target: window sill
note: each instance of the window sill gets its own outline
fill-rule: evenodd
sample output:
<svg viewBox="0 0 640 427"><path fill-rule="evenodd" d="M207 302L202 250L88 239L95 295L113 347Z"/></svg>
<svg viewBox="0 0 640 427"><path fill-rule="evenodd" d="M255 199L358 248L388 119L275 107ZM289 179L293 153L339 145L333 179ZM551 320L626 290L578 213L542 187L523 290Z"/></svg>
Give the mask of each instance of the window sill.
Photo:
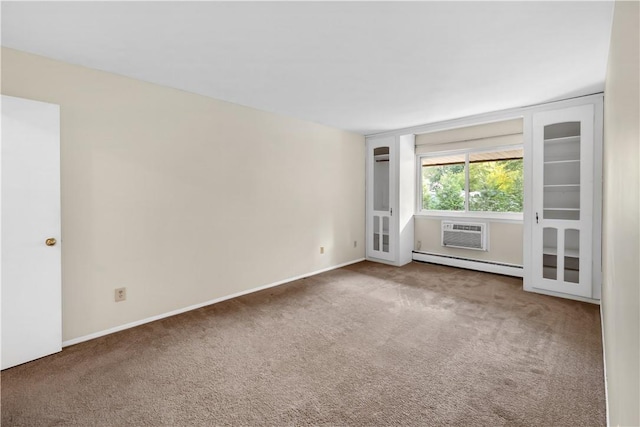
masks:
<svg viewBox="0 0 640 427"><path fill-rule="evenodd" d="M472 212L439 211L422 211L415 214L413 218L422 219L436 219L440 220L444 219L463 220L481 220L491 222L514 223L523 223L523 213L502 213Z"/></svg>

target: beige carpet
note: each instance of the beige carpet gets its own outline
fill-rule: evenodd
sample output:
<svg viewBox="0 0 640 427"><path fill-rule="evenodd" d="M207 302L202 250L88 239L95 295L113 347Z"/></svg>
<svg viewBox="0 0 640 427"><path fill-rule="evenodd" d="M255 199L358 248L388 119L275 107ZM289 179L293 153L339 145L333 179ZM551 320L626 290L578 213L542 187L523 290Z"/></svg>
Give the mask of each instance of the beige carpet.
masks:
<svg viewBox="0 0 640 427"><path fill-rule="evenodd" d="M61 353L2 372L2 426L64 426L313 425L487 425L585 426L606 424L598 306L522 292L520 279L418 263L399 268L365 262L156 322L64 349Z"/></svg>

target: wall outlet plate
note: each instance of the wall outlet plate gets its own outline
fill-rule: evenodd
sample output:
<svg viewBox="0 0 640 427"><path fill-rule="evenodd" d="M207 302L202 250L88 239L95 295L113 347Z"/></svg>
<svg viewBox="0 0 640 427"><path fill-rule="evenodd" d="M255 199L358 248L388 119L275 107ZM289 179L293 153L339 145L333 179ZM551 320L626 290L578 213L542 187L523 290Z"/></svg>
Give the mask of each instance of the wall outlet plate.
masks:
<svg viewBox="0 0 640 427"><path fill-rule="evenodd" d="M123 288L119 288L115 289L115 293L114 298L115 302L119 302L127 300L126 299L126 287L121 287Z"/></svg>

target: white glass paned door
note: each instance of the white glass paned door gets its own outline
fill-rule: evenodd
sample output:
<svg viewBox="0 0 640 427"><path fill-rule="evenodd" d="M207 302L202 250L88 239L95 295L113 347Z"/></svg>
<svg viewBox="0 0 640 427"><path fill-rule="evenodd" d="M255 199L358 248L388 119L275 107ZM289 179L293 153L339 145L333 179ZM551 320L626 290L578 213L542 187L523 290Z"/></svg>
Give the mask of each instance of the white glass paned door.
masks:
<svg viewBox="0 0 640 427"><path fill-rule="evenodd" d="M393 238L393 205L395 168L394 163L393 137L379 140L368 141L367 146L367 242L367 257L393 261L395 257L395 242Z"/></svg>
<svg viewBox="0 0 640 427"><path fill-rule="evenodd" d="M578 296L592 297L591 260L592 256L593 182L594 105L585 106L536 113L533 118L533 178L534 198L533 267L534 287Z"/></svg>

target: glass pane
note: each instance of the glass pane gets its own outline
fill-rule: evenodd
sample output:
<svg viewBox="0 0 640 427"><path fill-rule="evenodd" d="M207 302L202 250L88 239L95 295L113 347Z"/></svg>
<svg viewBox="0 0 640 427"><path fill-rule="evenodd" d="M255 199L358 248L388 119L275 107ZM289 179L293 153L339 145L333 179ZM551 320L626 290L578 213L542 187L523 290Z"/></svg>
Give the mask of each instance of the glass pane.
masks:
<svg viewBox="0 0 640 427"><path fill-rule="evenodd" d="M384 216L386 217L382 217L383 223L382 221L383 227L383 234L382 251L388 253L389 251L389 217Z"/></svg>
<svg viewBox="0 0 640 427"><path fill-rule="evenodd" d="M545 126L544 133L544 140L564 138L575 136L580 136L580 122L563 122Z"/></svg>
<svg viewBox="0 0 640 427"><path fill-rule="evenodd" d="M565 257L564 266L564 279L566 282L579 283L579 256L580 258L579 249L579 230L573 229L565 229L565 249L564 253Z"/></svg>
<svg viewBox="0 0 640 427"><path fill-rule="evenodd" d="M389 155L389 147L378 147L374 148L374 156L378 156Z"/></svg>
<svg viewBox="0 0 640 427"><path fill-rule="evenodd" d="M379 222L380 217L378 216L374 216L373 219L373 248L376 252L380 250L380 220Z"/></svg>
<svg viewBox="0 0 640 427"><path fill-rule="evenodd" d="M517 149L489 152L469 154L469 210L487 212L522 212L523 208L523 149Z"/></svg>
<svg viewBox="0 0 640 427"><path fill-rule="evenodd" d="M379 211L389 210L389 189L390 185L389 178L389 147L379 147L374 149L374 160L373 169L374 178L373 201L373 209Z"/></svg>
<svg viewBox="0 0 640 427"><path fill-rule="evenodd" d="M572 210L550 209L544 209L543 214L543 218L546 219L572 220L579 220L580 211L576 210Z"/></svg>
<svg viewBox="0 0 640 427"><path fill-rule="evenodd" d="M549 187L544 189L544 199L543 201L545 209L572 209L579 210L580 204L580 194L579 187L575 188L568 187Z"/></svg>
<svg viewBox="0 0 640 427"><path fill-rule="evenodd" d="M422 158L422 208L426 210L439 210L462 211L465 209L465 154L460 154L451 156Z"/></svg>
<svg viewBox="0 0 640 427"><path fill-rule="evenodd" d="M544 208L543 219L579 220L580 216L580 137L581 133L580 122L566 122L545 126L543 151L544 155L544 170L543 183L544 187L543 200Z"/></svg>
<svg viewBox="0 0 640 427"><path fill-rule="evenodd" d="M564 162L545 163L544 168L544 186L552 185L559 186L557 185L571 186L580 184L580 165L579 161L562 161Z"/></svg>
<svg viewBox="0 0 640 427"><path fill-rule="evenodd" d="M543 278L557 280L557 228L549 228L547 227L543 229L543 253L542 257L543 269Z"/></svg>
<svg viewBox="0 0 640 427"><path fill-rule="evenodd" d="M560 140L549 140L545 145L545 161L550 162L556 162L578 160L580 159L580 140L578 136Z"/></svg>

